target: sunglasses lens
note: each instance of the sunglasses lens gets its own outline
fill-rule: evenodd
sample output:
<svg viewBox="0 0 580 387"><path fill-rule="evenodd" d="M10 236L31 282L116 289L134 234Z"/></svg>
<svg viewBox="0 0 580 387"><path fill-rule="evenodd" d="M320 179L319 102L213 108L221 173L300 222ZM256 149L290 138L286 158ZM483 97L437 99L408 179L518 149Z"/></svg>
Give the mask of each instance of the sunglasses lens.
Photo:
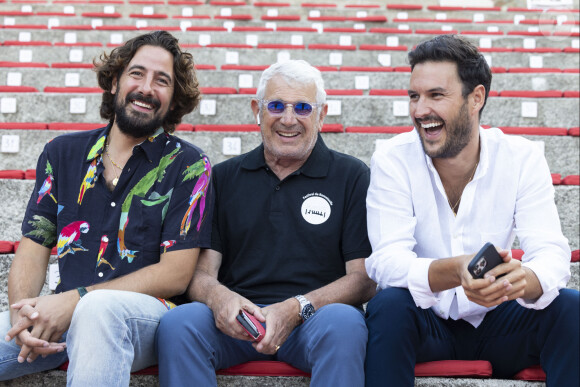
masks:
<svg viewBox="0 0 580 387"><path fill-rule="evenodd" d="M283 102L279 101L272 101L268 103L267 108L270 113L279 114L283 113L285 109L285 106Z"/></svg>
<svg viewBox="0 0 580 387"><path fill-rule="evenodd" d="M312 112L312 105L306 103L300 102L302 103L297 103L294 108L294 110L297 115L306 116L310 115Z"/></svg>

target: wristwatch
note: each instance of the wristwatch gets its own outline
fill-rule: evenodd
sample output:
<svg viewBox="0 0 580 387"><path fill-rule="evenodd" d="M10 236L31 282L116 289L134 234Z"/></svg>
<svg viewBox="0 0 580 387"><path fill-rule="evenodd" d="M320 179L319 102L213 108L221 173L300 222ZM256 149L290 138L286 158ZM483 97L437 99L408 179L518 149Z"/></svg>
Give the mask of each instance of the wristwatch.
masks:
<svg viewBox="0 0 580 387"><path fill-rule="evenodd" d="M293 298L295 298L299 301L301 310L300 311L299 315L302 319L304 323L307 319L308 319L315 313L315 309L309 300L308 300L302 295L298 295Z"/></svg>

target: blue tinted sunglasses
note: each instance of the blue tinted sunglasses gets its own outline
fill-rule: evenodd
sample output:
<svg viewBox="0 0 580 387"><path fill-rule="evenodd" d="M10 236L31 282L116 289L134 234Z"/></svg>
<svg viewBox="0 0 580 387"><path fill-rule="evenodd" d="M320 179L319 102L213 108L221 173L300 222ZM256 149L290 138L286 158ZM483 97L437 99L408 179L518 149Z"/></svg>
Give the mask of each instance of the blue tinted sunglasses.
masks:
<svg viewBox="0 0 580 387"><path fill-rule="evenodd" d="M312 104L305 102L289 103L279 100L274 100L270 101L266 100L260 100L261 104L266 104L268 112L273 116L281 116L284 112L287 106L292 106L294 111L295 115L302 117L306 117L310 116L313 111L314 107L318 107L322 104Z"/></svg>

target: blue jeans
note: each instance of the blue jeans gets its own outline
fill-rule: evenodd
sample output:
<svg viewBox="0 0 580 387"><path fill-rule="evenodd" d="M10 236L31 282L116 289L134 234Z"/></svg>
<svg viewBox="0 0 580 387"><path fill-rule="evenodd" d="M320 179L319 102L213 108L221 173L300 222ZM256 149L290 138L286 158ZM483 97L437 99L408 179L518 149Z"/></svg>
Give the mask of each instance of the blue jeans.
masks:
<svg viewBox="0 0 580 387"><path fill-rule="evenodd" d="M367 324L369 332L365 369L367 386L383 386L386 380L392 386L414 386L414 364L421 362L440 360L487 360L492 364L494 377L505 379L530 366L540 363L547 375L546 386L580 386L578 365L580 361L579 354L579 292L571 289L562 289L559 296L544 310L525 309L515 301L505 302L487 314L479 327L475 328L464 320L441 319L430 309L417 308L408 289L388 288L378 293L369 303L367 309Z"/></svg>
<svg viewBox="0 0 580 387"><path fill-rule="evenodd" d="M165 305L154 297L134 292L107 290L96 290L89 293L80 300L74 312L70 327L66 334L67 352L48 356L44 360L40 357L31 363L18 364L17 359L20 348L12 340L9 344L1 340L0 347L0 380L8 380L24 375L55 368L69 360L67 379L67 386L99 387L106 386L128 386L131 372L156 364L157 360L154 346L155 334L161 318L168 310ZM10 327L8 312L3 312L0 316L0 329L3 338Z"/></svg>
<svg viewBox="0 0 580 387"><path fill-rule="evenodd" d="M312 372L311 386L342 386L355 387L364 385L364 359L368 334L361 311L351 306L340 304L332 304L322 307L306 322L294 329L286 341L275 355L266 355L257 352L248 341L238 340L224 334L216 328L212 311L203 303L192 303L177 307L164 316L159 327L157 335L157 343L159 359L159 376L161 386L191 386L193 381L200 386L216 386L216 370L255 360L276 360L286 362L306 372Z"/></svg>

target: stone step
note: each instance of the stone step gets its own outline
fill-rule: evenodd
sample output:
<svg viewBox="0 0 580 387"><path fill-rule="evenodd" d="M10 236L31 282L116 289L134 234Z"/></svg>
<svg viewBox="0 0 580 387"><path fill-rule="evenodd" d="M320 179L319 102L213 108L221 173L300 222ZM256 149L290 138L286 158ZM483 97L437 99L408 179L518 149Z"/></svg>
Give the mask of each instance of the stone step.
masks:
<svg viewBox="0 0 580 387"><path fill-rule="evenodd" d="M408 90L411 73L406 72L354 71L344 71L323 71L322 75L326 89L361 89L366 96L371 89L393 89ZM67 78L74 74L78 79L77 87L98 87L97 79L92 69L48 68L16 68L0 67L0 86L5 86L10 78L9 74L19 74L21 86L33 86L41 93L45 87L60 87L71 86L66 83ZM491 91L517 90L530 91L538 91L555 90L564 91L580 89L579 73L511 73L493 73ZM257 88L262 71L238 70L223 70L219 69L213 70L198 69L197 76L201 87ZM368 81L368 86L356 82L359 77L366 77ZM195 58L197 64L204 65Z"/></svg>
<svg viewBox="0 0 580 387"><path fill-rule="evenodd" d="M415 379L415 387L431 387L435 386L444 387L545 387L545 382L538 382L494 379L443 378L419 377ZM307 387L310 383L310 379L305 377L265 377L243 376L231 376L217 375L218 387ZM4 382L0 382L0 386L19 387L51 387L64 386L66 383L66 372L54 370L23 377L10 381ZM153 387L159 385L158 377L149 375L132 375L130 385L132 387Z"/></svg>
<svg viewBox="0 0 580 387"><path fill-rule="evenodd" d="M0 115L0 122L100 122L99 109L101 101L101 93L0 93L0 98L7 107L9 101L12 109ZM579 126L578 98L541 98L493 97L488 100L481 121L482 125L504 126L575 127ZM408 113L408 96L354 96L332 95L327 100L331 106L324 123L341 123L344 127L355 126L377 126L381 125L398 126L411 125ZM252 111L249 107L253 95L235 94L206 94L204 100L216 102L203 102L209 110L197 109L183 118L183 122L196 125L201 124L251 124L255 123ZM536 117L522 117L522 111L529 103L533 103ZM215 103L215 109L209 107Z"/></svg>
<svg viewBox="0 0 580 387"><path fill-rule="evenodd" d="M344 47L335 43L336 47L329 49L317 49L311 45L297 49L276 49L248 47L243 48L199 47L186 48L185 51L191 52L197 63L210 64L220 67L225 64L258 65L256 64L269 65L279 60L279 56L282 50L284 56L294 59L303 59L315 66L380 66L385 59L380 55L389 54L390 66L407 66L407 50L363 49L359 46ZM31 46L2 46L3 61L16 62L39 62L48 64L59 63L76 62L89 63L104 51L110 51L110 48L98 47L89 47L43 46L39 47ZM514 67L529 67L535 60L543 62L541 67L556 68L578 68L580 63L578 52L537 52L533 51L519 52L494 52L485 52L490 59L492 66L509 68ZM121 40L126 40L125 34L119 34ZM421 40L426 40L434 36L426 35ZM76 57L71 57L71 50L75 50ZM234 60L232 52L237 53Z"/></svg>

